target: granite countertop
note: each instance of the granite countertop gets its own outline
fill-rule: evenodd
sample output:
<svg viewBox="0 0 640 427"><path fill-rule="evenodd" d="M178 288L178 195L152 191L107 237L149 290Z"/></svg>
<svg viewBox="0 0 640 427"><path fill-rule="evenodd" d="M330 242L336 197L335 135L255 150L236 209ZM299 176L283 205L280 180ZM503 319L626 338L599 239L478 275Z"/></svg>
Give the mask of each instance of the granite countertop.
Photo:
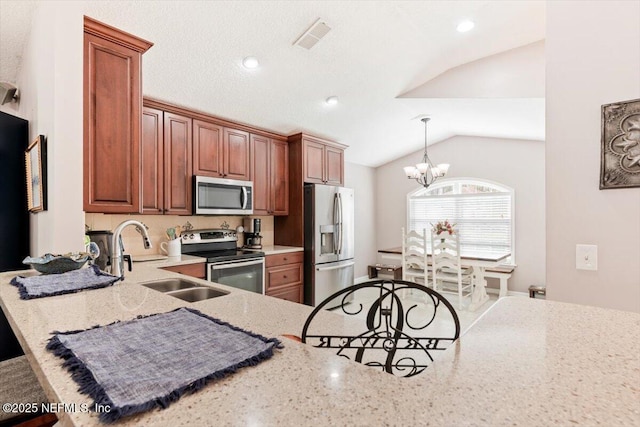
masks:
<svg viewBox="0 0 640 427"><path fill-rule="evenodd" d="M256 249L256 251L260 251L265 253L265 255L273 255L286 253L299 252L303 252L305 248L301 247L286 246L276 245L265 245L260 249Z"/></svg>
<svg viewBox="0 0 640 427"><path fill-rule="evenodd" d="M154 410L123 419L117 425L189 425L448 425L640 425L640 314L518 297L507 297L501 299L421 375L408 379L398 378L334 355L331 351L313 348L281 337L285 347L267 361L210 384L197 393L184 396L165 410ZM44 349L51 331L82 329L148 314L170 311L181 306L189 306L238 326L269 337L299 333L311 307L202 281L206 284L229 291L230 295L190 304L141 286L139 282L179 275L156 268L167 265L164 260L137 264L124 281L107 288L33 300L20 300L16 288L10 285L11 273L0 273L0 303L49 399L54 402L89 404L91 399L80 393L68 372L61 367L61 360ZM100 425L95 413L59 413L62 425ZM326 312L325 319L328 327L338 330L348 328L346 317Z"/></svg>

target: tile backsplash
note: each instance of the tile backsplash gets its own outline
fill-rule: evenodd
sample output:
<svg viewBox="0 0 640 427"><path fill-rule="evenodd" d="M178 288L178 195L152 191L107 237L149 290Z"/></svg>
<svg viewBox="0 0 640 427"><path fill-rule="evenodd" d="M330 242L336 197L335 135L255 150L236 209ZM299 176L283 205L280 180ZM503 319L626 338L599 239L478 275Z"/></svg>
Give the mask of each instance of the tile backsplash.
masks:
<svg viewBox="0 0 640 427"><path fill-rule="evenodd" d="M134 255L161 254L160 243L168 240L165 229L179 225L183 227L188 222L196 229L223 228L223 224L229 225L229 229L234 229L243 224L244 216L188 216L166 215L112 214L85 213L85 224L92 230L113 230L122 222L129 219L134 219L140 221L148 227L148 232L153 247L148 250L144 249L142 238L133 227L126 227L122 235L125 252ZM272 216L251 216L261 219L261 233L263 237L262 242L264 246L273 245L274 223ZM239 234L239 247L244 243L242 234Z"/></svg>

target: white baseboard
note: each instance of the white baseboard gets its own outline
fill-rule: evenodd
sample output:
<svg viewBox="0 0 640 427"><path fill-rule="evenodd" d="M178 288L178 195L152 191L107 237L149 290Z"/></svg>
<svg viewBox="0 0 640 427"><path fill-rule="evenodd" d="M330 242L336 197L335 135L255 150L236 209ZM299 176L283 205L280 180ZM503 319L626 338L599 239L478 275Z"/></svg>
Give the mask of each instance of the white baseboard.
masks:
<svg viewBox="0 0 640 427"><path fill-rule="evenodd" d="M510 296L520 296L527 297L529 296L528 292L511 291L507 291L507 295ZM499 294L499 289L497 288L492 288L486 287L486 292L490 294Z"/></svg>

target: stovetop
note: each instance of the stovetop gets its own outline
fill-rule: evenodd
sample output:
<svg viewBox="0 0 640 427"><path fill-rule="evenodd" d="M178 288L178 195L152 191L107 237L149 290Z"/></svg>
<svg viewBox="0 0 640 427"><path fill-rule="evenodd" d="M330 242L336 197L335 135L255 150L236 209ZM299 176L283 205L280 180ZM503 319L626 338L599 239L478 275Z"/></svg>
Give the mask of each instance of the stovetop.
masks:
<svg viewBox="0 0 640 427"><path fill-rule="evenodd" d="M262 258L265 256L264 252L249 251L238 248L236 249L216 250L212 251L192 252L190 255L206 258L208 263L217 262L221 262L245 259L253 259Z"/></svg>
<svg viewBox="0 0 640 427"><path fill-rule="evenodd" d="M222 262L235 260L263 258L266 254L252 250L245 250L241 248L237 248L237 234L235 230L219 229L209 229L205 230L193 230L182 235L182 253L207 258L207 262Z"/></svg>

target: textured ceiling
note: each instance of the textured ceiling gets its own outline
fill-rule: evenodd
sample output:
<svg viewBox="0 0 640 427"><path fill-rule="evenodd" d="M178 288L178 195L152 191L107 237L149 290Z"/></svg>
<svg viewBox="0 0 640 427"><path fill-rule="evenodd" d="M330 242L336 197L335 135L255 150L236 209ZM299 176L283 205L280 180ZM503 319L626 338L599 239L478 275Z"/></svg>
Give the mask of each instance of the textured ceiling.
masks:
<svg viewBox="0 0 640 427"><path fill-rule="evenodd" d="M380 1L376 2L318 1L115 1L83 2L73 3L89 16L154 42L154 46L144 55L143 84L144 94L285 134L304 131L336 140L350 146L346 153L346 161L372 166L379 165L421 148L423 141L421 123L411 120L418 114L431 114L432 143L455 134L537 139L544 138L544 109L540 99L463 100L459 99L398 99L401 95L453 67L544 38L544 1ZM11 28L29 25L31 7L14 8L19 2L1 1L0 80L15 81L18 61L25 35L16 38L5 26L7 21L15 21ZM333 29L312 50L305 50L292 44L317 18L321 18ZM467 34L456 33L455 26L463 17L476 21L476 28ZM241 66L242 58L249 55L259 57L261 68L250 71ZM324 100L331 95L339 96L339 104L332 107L324 106ZM6 10L17 16L5 18Z"/></svg>

